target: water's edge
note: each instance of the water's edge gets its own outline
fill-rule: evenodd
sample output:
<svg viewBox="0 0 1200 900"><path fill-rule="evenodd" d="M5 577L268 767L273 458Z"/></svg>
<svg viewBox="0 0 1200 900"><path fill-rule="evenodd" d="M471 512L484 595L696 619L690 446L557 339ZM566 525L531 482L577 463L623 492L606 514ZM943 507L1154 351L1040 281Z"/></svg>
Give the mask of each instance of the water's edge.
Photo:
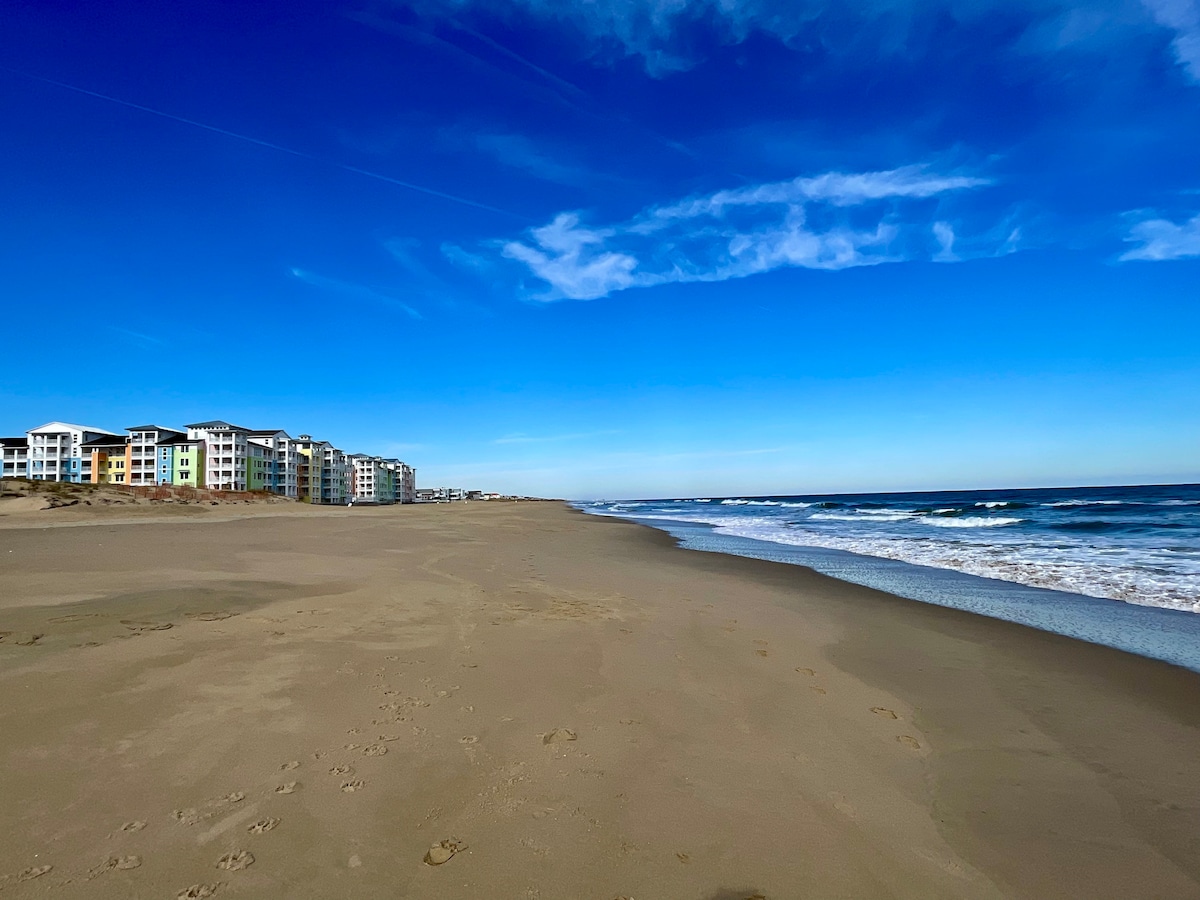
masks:
<svg viewBox="0 0 1200 900"><path fill-rule="evenodd" d="M650 526L671 534L684 549L733 555L804 566L830 577L883 591L906 599L959 609L1118 649L1200 672L1200 616L1192 612L1134 604L1035 587L938 568L824 548L781 544L719 533L714 525L637 517L622 520Z"/></svg>

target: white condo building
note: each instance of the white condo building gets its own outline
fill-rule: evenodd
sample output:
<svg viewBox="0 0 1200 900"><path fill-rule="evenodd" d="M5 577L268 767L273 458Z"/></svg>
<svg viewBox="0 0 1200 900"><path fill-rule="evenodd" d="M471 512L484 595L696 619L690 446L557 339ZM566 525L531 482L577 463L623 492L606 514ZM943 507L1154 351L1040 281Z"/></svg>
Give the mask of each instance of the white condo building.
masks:
<svg viewBox="0 0 1200 900"><path fill-rule="evenodd" d="M350 458L353 465L353 498L355 503L376 503L389 502L381 496L387 477L387 472L380 458L355 453Z"/></svg>
<svg viewBox="0 0 1200 900"><path fill-rule="evenodd" d="M57 481L78 483L91 481L91 454L84 454L83 443L102 437L119 437L116 433L102 429L60 422L52 422L27 432L28 449L27 454L27 477L33 480Z"/></svg>
<svg viewBox="0 0 1200 900"><path fill-rule="evenodd" d="M248 483L249 442L250 430L218 420L187 425L187 437L194 440L201 439L205 442L205 486L211 489L245 491Z"/></svg>

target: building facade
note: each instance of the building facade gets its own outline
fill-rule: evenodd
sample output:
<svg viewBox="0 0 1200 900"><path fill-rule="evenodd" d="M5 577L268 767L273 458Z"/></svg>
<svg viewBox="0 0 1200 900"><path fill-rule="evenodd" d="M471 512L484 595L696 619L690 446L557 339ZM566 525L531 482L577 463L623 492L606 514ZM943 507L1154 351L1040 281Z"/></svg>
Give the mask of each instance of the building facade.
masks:
<svg viewBox="0 0 1200 900"><path fill-rule="evenodd" d="M20 437L6 437L0 438L0 477L17 478L28 478L28 439L26 435Z"/></svg>
<svg viewBox="0 0 1200 900"><path fill-rule="evenodd" d="M90 452L85 451L83 446L86 442L101 438L118 437L113 431L61 422L52 422L27 432L28 448L27 477L33 480L39 480L83 483L92 481L92 462Z"/></svg>
<svg viewBox="0 0 1200 900"><path fill-rule="evenodd" d="M416 502L415 469L402 461L363 454L349 454L329 443L304 434L295 439L283 430L252 430L218 420L188 424L185 431L157 425L132 426L126 436L102 429L54 421L27 432L25 437L0 438L0 475L6 477L143 486L170 485L233 491L265 491L312 503L342 505L352 502L379 504Z"/></svg>
<svg viewBox="0 0 1200 900"><path fill-rule="evenodd" d="M187 438L195 440L203 440L205 447L204 472L205 486L211 489L238 491L248 490L250 452L249 447L250 430L219 420L187 425Z"/></svg>

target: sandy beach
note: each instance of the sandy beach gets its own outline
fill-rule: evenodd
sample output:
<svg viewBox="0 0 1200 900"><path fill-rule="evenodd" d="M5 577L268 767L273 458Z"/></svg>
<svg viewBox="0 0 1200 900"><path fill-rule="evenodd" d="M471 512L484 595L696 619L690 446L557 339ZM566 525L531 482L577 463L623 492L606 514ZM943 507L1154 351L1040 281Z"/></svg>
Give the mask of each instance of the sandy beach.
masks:
<svg viewBox="0 0 1200 900"><path fill-rule="evenodd" d="M799 567L677 549L664 533L549 503L476 503L368 509L257 507L14 510L0 519L0 886L3 897L492 898L694 900L825 898L1200 897L1200 675L1116 651L839 582Z"/></svg>

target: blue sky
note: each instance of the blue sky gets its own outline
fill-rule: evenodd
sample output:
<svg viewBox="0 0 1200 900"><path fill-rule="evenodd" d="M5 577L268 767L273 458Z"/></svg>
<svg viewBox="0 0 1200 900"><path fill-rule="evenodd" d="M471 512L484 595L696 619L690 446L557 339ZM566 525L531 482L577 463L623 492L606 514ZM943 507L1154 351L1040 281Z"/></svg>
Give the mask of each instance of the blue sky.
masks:
<svg viewBox="0 0 1200 900"><path fill-rule="evenodd" d="M17 1L0 12L0 303L5 319L0 387L0 433L19 433L53 418L118 428L148 420L172 424L212 418L314 434L356 451L400 456L418 467L418 482L581 498L1200 481L1200 3L1195 0L773 2L769 0L484 0L134 4Z"/></svg>

